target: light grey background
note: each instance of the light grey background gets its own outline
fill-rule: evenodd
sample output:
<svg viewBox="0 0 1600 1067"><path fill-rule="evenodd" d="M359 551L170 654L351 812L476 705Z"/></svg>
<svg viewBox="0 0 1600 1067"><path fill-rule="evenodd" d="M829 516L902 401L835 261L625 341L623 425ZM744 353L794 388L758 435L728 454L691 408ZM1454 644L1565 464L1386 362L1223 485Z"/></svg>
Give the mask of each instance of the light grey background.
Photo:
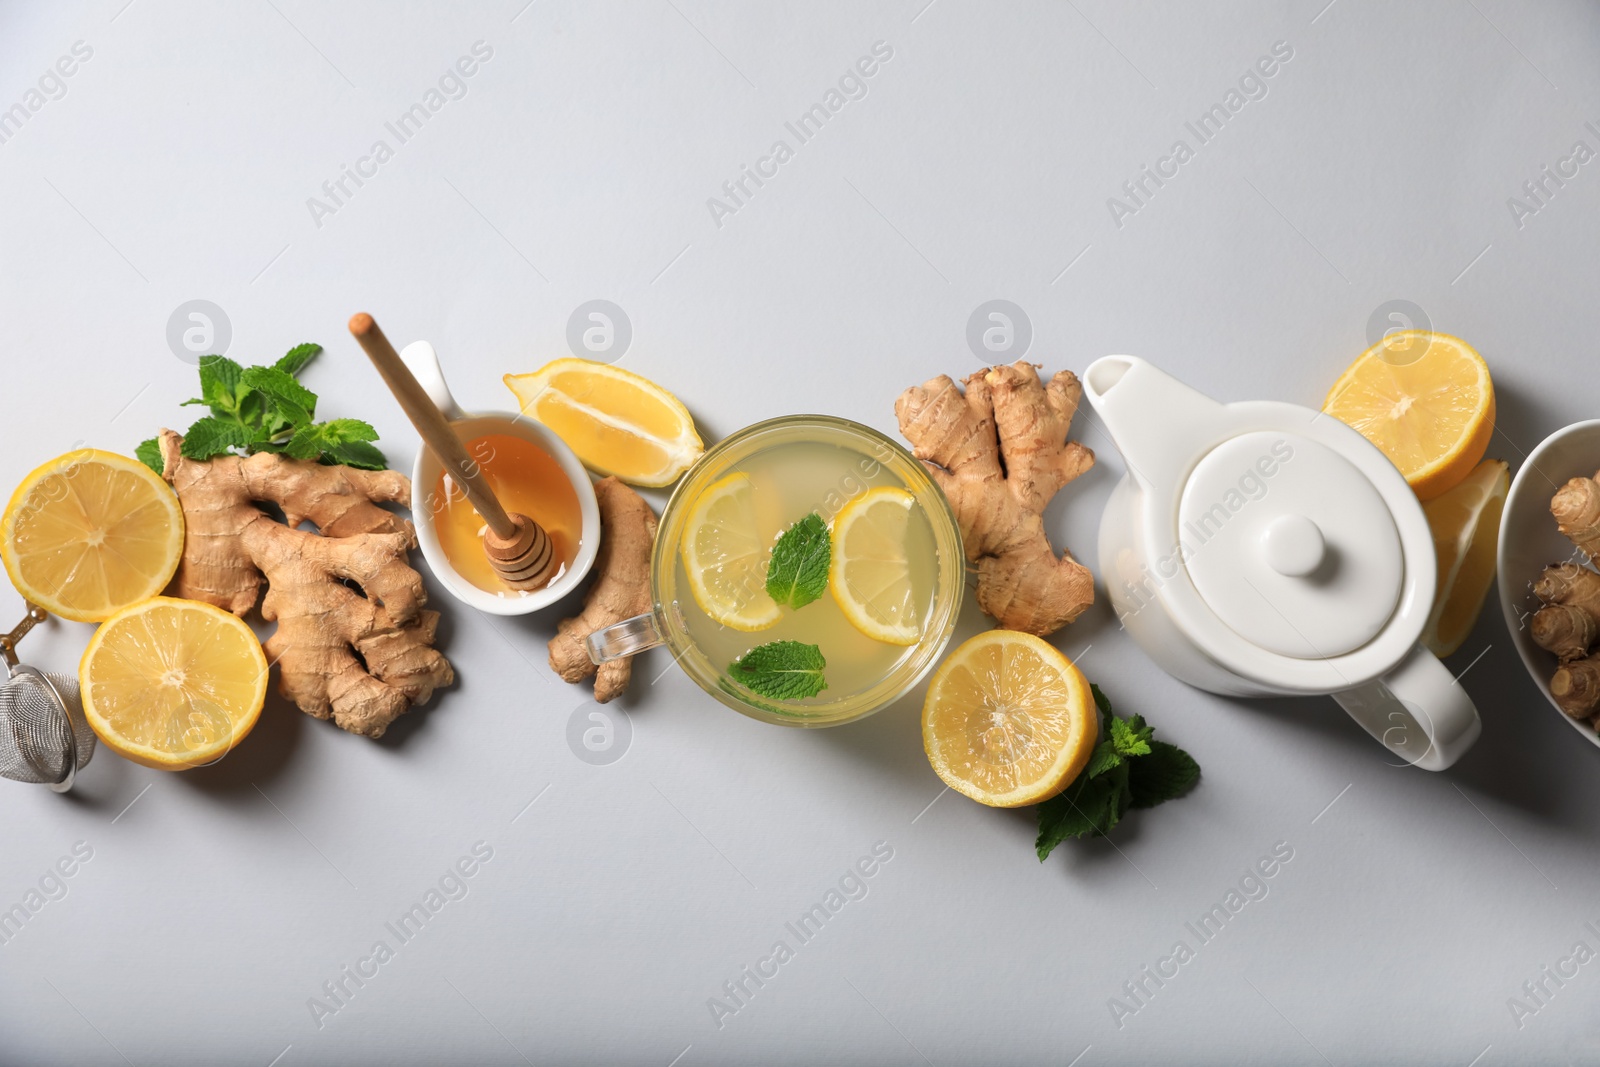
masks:
<svg viewBox="0 0 1600 1067"><path fill-rule="evenodd" d="M621 363L676 390L711 440L759 417L827 411L893 431L896 393L939 372L971 373L967 315L996 297L1025 308L1047 371L1121 351L1149 357L1220 399L1279 398L1313 405L1366 342L1369 316L1403 298L1478 347L1495 371L1501 422L1491 452L1514 463L1551 429L1594 414L1599 162L1587 165L1519 228L1506 202L1600 123L1600 11L1580 0L1186 4L902 2L764 5L678 0L397 5L106 0L0 7L0 108L14 104L78 40L94 54L0 149L0 255L5 417L0 483L79 443L125 451L163 425L186 426L195 373L166 347L167 316L187 299L211 299L230 316L234 358L263 361L306 339L330 348L304 375L328 414L370 418L394 462L410 467L412 433L343 329L352 311L372 310L395 341L433 340L468 406L507 406L500 377L564 354L568 314L592 298L624 307L635 335ZM216 767L173 777L98 755L72 798L0 782L0 905L10 907L80 840L94 855L0 952L0 1059L7 1063L933 1063L1593 1063L1600 1055L1600 962L1587 965L1518 1029L1506 1001L1581 940L1600 950L1597 753L1557 719L1521 668L1493 606L1455 659L1485 718L1477 749L1444 775L1399 768L1328 700L1237 702L1194 692L1156 671L1100 606L1056 639L1127 713L1142 713L1205 768L1196 793L1038 863L1030 813L994 812L942 791L920 748L917 693L866 722L813 734L748 722L700 694L661 652L644 656L626 701L632 747L609 766L584 763L567 746L568 717L586 701L544 665L551 619L495 620L452 605L435 589L459 683L374 743L307 718L274 696L250 741ZM1119 1028L1107 1003L1279 841L1295 854L1257 900ZM720 1030L706 1005L879 840L894 858ZM453 901L319 1029L307 1004L480 840L494 853ZM1160 157L1279 40L1294 56L1143 208L1116 226L1106 200ZM706 201L757 159L878 40L893 58L736 213L715 223ZM1053 537L1092 562L1100 507L1122 469L1110 442L1083 420L1101 463L1048 512ZM408 144L384 129L480 39L494 55ZM306 202L382 137L396 155L318 227ZM38 665L70 670L90 630L58 622L23 647ZM970 606L958 639L985 625Z"/></svg>

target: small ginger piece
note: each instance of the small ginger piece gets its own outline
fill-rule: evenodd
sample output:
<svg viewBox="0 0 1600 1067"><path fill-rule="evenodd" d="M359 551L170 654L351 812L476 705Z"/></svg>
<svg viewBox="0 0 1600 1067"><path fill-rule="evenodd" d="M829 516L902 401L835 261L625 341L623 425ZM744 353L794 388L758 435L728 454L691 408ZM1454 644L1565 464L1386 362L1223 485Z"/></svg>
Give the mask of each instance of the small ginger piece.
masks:
<svg viewBox="0 0 1600 1067"><path fill-rule="evenodd" d="M1550 509L1558 523L1560 531L1593 562L1600 564L1600 482L1590 477L1578 477L1570 480L1558 490L1552 499Z"/></svg>
<svg viewBox="0 0 1600 1067"><path fill-rule="evenodd" d="M1600 574L1571 561L1548 566L1533 586L1533 593L1545 604L1560 604L1572 606L1589 615L1600 628Z"/></svg>
<svg viewBox="0 0 1600 1067"><path fill-rule="evenodd" d="M600 516L601 540L594 567L598 575L588 592L582 613L559 623L557 635L549 641L549 665L564 680L572 684L594 675L594 700L604 704L623 692L631 679L632 657L624 657L596 666L587 652L586 637L619 621L651 611L650 560L658 520L649 505L638 493L614 477L605 477L595 487Z"/></svg>
<svg viewBox="0 0 1600 1067"><path fill-rule="evenodd" d="M1590 656L1583 659L1564 664L1555 672L1550 684L1550 692L1563 712L1574 719L1587 720L1600 711L1600 656Z"/></svg>
<svg viewBox="0 0 1600 1067"><path fill-rule="evenodd" d="M1536 644L1554 654L1564 663L1585 657L1597 636L1596 620L1589 613L1574 605L1557 603L1544 605L1530 619L1530 635Z"/></svg>
<svg viewBox="0 0 1600 1067"><path fill-rule="evenodd" d="M174 581L175 593L244 615L260 600L263 618L279 624L264 646L269 660L279 665L279 693L310 715L335 721L343 729L375 738L414 703L426 702L434 689L454 681L450 665L432 645L439 615L422 609L427 597L420 576L405 560L416 539L411 523L377 504L409 502L409 479L393 471L372 472L261 453L246 458L228 455L198 462L181 456L181 436L165 429L160 438L165 478L175 488L187 522L184 554ZM255 502L270 502L283 510L286 523L270 517ZM317 526L318 534L296 528L306 519Z"/></svg>
<svg viewBox="0 0 1600 1067"><path fill-rule="evenodd" d="M964 380L965 392L944 374L903 392L894 405L900 429L947 497L960 527L967 556L978 567L977 596L980 608L1006 628L1047 636L1073 620L1094 601L1093 576L1067 552L1057 556L1045 532L1041 513L1060 489L1093 466L1093 452L1066 436L1082 395L1082 385L1071 371L1060 371L1045 385L1033 365L1022 361L977 372Z"/></svg>

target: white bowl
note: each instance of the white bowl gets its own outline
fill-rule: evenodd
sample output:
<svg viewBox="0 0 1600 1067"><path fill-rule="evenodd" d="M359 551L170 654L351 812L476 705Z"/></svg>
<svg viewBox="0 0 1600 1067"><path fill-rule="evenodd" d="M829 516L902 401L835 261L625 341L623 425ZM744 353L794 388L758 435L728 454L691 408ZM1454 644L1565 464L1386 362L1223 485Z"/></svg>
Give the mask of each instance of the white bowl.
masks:
<svg viewBox="0 0 1600 1067"><path fill-rule="evenodd" d="M594 563L601 535L597 501L592 479L576 455L560 437L540 423L518 412L464 413L451 396L430 343L418 341L407 346L400 355L436 405L464 438L490 432L509 434L527 440L556 460L577 494L581 520L580 544L571 565L546 587L529 593L503 595L483 590L458 573L440 546L429 497L441 474L441 465L428 447L419 447L412 475L412 511L419 547L437 579L461 602L487 613L510 616L533 613L567 596L585 577Z"/></svg>
<svg viewBox="0 0 1600 1067"><path fill-rule="evenodd" d="M1600 466L1600 419L1571 424L1543 440L1523 463L1511 485L1504 508L1499 539L1497 566L1498 591L1508 630L1526 668L1557 714L1590 742L1600 747L1600 736L1591 725L1563 714L1549 692L1549 682L1557 667L1556 657L1533 642L1527 621L1540 605L1531 588L1548 564L1571 560L1584 563L1584 557L1560 531L1548 507L1556 490L1572 477L1593 475Z"/></svg>

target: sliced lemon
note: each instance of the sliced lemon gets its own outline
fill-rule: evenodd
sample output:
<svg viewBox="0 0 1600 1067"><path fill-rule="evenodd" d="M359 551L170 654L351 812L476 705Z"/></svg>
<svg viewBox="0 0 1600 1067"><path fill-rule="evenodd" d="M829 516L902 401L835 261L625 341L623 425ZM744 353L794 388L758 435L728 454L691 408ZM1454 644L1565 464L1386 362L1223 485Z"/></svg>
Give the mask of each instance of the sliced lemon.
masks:
<svg viewBox="0 0 1600 1067"><path fill-rule="evenodd" d="M200 602L158 596L125 608L100 624L80 660L79 679L86 720L103 743L127 759L155 769L180 770L215 762L251 731L264 704L269 666L258 639L244 622L228 612Z"/></svg>
<svg viewBox="0 0 1600 1067"><path fill-rule="evenodd" d="M1423 505L1436 547L1438 583L1434 604L1421 639L1439 657L1450 655L1462 645L1475 624L1495 576L1500 521L1510 481L1506 462L1486 459L1459 485Z"/></svg>
<svg viewBox="0 0 1600 1067"><path fill-rule="evenodd" d="M78 621L101 621L124 607L160 593L177 570L184 543L184 519L177 496L170 486L141 462L109 452L85 448L59 456L32 471L15 490L0 520L0 557L14 585L24 598L61 617Z"/></svg>
<svg viewBox="0 0 1600 1067"><path fill-rule="evenodd" d="M948 656L930 683L922 715L924 746L933 769L948 786L981 803L997 807L1018 807L1046 800L1068 786L1086 766L1098 738L1098 714L1086 678L1059 650L1032 634L993 629L969 639Z"/></svg>
<svg viewBox="0 0 1600 1067"><path fill-rule="evenodd" d="M1431 500L1463 481L1484 456L1493 432L1496 412L1493 385L1486 363L1470 345L1456 337L1424 330L1405 330L1392 332L1357 358L1330 390L1323 410L1356 429L1395 463L1421 500Z"/></svg>
<svg viewBox="0 0 1600 1067"><path fill-rule="evenodd" d="M757 513L754 487L749 475L738 471L715 482L696 499L687 519L680 549L694 602L711 618L731 628L746 632L768 629L780 620L780 609L765 590L769 555L774 540Z"/></svg>
<svg viewBox="0 0 1600 1067"><path fill-rule="evenodd" d="M829 583L831 593L848 620L863 633L881 642L909 646L919 640L921 633L907 550L907 530L916 499L904 489L880 487L868 491L842 508L833 523L833 547Z"/></svg>
<svg viewBox="0 0 1600 1067"><path fill-rule="evenodd" d="M505 382L517 398L520 408L559 435L591 470L640 486L666 486L676 480L705 450L688 410L674 395L644 377L610 365L577 358L561 358L529 374L503 376Z"/></svg>

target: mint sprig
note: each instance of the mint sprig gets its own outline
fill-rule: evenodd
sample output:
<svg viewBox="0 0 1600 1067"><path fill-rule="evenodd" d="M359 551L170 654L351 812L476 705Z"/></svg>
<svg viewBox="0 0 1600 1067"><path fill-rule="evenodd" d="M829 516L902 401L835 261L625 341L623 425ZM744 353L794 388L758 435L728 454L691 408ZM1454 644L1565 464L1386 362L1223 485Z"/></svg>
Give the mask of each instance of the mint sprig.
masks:
<svg viewBox="0 0 1600 1067"><path fill-rule="evenodd" d="M1056 846L1067 839L1108 835L1129 808L1149 808L1187 793L1196 783L1201 772L1196 761L1176 745L1154 740L1154 730L1138 715L1125 719L1114 716L1111 704L1097 686L1091 686L1101 723L1101 736L1083 772L1065 791L1037 806L1039 830L1035 849L1042 862Z"/></svg>
<svg viewBox="0 0 1600 1067"><path fill-rule="evenodd" d="M758 694L776 700L797 700L815 696L827 687L823 672L827 664L818 646L790 640L780 640L755 647L730 664L728 671L732 678Z"/></svg>
<svg viewBox="0 0 1600 1067"><path fill-rule="evenodd" d="M207 407L210 414L196 421L183 436L182 453L186 458L203 461L223 454L282 453L294 458L375 470L386 469L384 454L372 444L378 436L371 424L350 418L315 421L317 395L301 384L295 376L322 350L320 345L308 343L295 346L273 364L245 367L221 355L206 355L199 362L201 395L183 403ZM159 474L164 470L158 441L153 437L139 444L135 455Z"/></svg>
<svg viewBox="0 0 1600 1067"><path fill-rule="evenodd" d="M776 542L771 555L766 582L767 593L776 603L798 609L820 598L827 589L831 559L831 545L829 531L819 513L812 512L788 528Z"/></svg>

